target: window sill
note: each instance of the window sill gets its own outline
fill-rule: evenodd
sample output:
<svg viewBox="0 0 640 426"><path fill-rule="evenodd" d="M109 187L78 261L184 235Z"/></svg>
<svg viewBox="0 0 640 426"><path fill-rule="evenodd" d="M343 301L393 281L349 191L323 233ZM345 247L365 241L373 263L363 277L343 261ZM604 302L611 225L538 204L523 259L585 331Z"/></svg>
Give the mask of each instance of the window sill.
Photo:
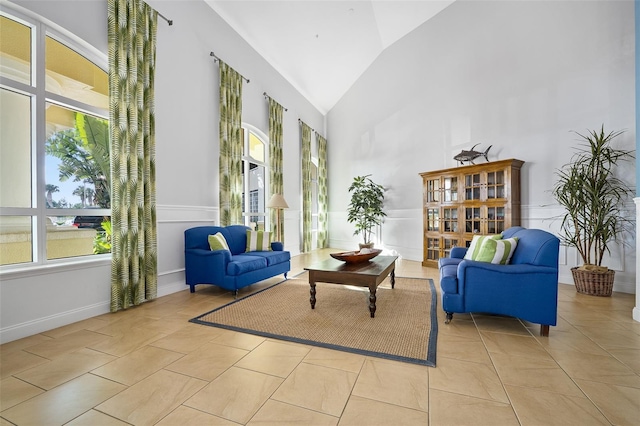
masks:
<svg viewBox="0 0 640 426"><path fill-rule="evenodd" d="M65 259L50 261L45 265L39 264L30 264L7 266L0 268L0 280L24 278L34 276L48 275L54 273L58 273L72 271L82 269L92 268L111 265L111 254L93 255L91 259Z"/></svg>

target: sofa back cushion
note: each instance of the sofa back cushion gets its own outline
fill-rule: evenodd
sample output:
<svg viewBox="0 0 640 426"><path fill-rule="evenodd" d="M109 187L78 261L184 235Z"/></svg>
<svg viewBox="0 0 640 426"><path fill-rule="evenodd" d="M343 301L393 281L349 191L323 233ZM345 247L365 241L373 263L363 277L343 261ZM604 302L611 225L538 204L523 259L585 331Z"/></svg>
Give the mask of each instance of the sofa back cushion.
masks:
<svg viewBox="0 0 640 426"><path fill-rule="evenodd" d="M504 231L504 238L514 237L518 237L518 244L510 262L512 264L529 264L543 266L558 267L559 239L554 235L541 229L527 229L519 227L514 227Z"/></svg>
<svg viewBox="0 0 640 426"><path fill-rule="evenodd" d="M241 225L231 225L223 228L224 234L232 254L233 255L244 253L246 248L246 232L251 228Z"/></svg>
<svg viewBox="0 0 640 426"><path fill-rule="evenodd" d="M227 227L211 226L204 226L196 227L185 230L185 249L197 249L210 250L208 236L217 234L219 231L224 236L232 255L240 254L245 252L246 244L246 232L249 228L242 225L232 225Z"/></svg>

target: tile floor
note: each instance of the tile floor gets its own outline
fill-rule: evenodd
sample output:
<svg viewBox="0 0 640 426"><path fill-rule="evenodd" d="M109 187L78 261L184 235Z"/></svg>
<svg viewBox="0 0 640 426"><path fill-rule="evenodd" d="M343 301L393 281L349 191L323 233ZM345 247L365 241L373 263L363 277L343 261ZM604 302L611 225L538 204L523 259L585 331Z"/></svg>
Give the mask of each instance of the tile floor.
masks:
<svg viewBox="0 0 640 426"><path fill-rule="evenodd" d="M186 320L233 300L231 294L210 286L199 286L193 295L187 289L123 312L102 315L0 346L0 425L244 425L609 425L640 425L640 324L630 319L635 300L633 295L615 293L610 299L578 295L572 285L560 285L558 327L552 327L548 339L537 336L539 326L509 318L477 315L456 315L448 326L440 310L436 369L278 341L190 323ZM398 261L397 276L432 277L438 284L437 271L411 261ZM326 249L293 258L291 276L303 271L304 265L330 252ZM275 278L243 290L241 296L280 280Z"/></svg>

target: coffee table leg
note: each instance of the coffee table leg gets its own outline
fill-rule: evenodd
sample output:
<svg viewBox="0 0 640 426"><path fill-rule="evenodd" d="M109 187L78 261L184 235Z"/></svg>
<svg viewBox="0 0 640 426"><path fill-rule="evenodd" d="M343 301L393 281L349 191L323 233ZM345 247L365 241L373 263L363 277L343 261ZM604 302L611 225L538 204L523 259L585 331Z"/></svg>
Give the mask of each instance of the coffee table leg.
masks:
<svg viewBox="0 0 640 426"><path fill-rule="evenodd" d="M393 269L390 274L391 280L391 285L392 289L394 289L395 281L395 269Z"/></svg>
<svg viewBox="0 0 640 426"><path fill-rule="evenodd" d="M376 305L376 287L374 286L370 288L370 295L369 299L370 303L369 306L371 319L375 317Z"/></svg>
<svg viewBox="0 0 640 426"><path fill-rule="evenodd" d="M316 299L315 294L316 296L316 286L315 282L310 282L310 300L311 308L314 309L315 307Z"/></svg>

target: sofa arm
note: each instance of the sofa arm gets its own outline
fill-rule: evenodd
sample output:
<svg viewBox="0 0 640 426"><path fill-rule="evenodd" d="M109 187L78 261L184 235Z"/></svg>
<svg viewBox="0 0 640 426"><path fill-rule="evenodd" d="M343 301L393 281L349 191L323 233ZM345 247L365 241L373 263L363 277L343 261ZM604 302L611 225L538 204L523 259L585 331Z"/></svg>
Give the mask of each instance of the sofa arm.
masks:
<svg viewBox="0 0 640 426"><path fill-rule="evenodd" d="M231 253L227 250L213 250L215 251L200 249L185 249L185 272L187 284L195 284L206 283L215 284L222 283L226 274L227 265L231 259Z"/></svg>
<svg viewBox="0 0 640 426"><path fill-rule="evenodd" d="M452 258L456 258L463 259L467 251L467 247L453 247L450 252L450 257Z"/></svg>
<svg viewBox="0 0 640 426"><path fill-rule="evenodd" d="M281 242L271 242L271 249L274 251L283 251L283 243Z"/></svg>

